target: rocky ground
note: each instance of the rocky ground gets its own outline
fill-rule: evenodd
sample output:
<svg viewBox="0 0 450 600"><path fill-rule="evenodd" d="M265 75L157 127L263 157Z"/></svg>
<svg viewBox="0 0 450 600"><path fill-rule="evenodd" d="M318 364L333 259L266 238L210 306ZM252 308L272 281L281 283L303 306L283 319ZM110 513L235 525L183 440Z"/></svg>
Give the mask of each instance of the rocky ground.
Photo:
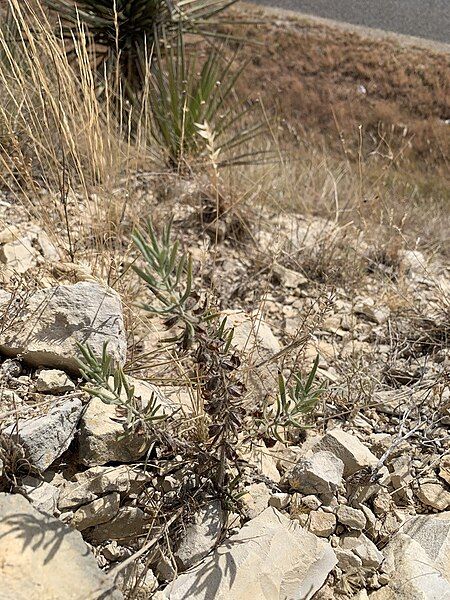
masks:
<svg viewBox="0 0 450 600"><path fill-rule="evenodd" d="M0 431L0 598L54 598L263 599L352 598L363 600L450 598L450 472L449 307L450 271L438 257L399 247L390 256L369 244L362 231L350 231L324 219L266 212L239 220L227 213L217 231L197 221L196 188L187 186L175 205L153 197L156 224L162 223L162 215L174 211L174 233L194 258L197 289L213 291L235 331L234 339L252 406L260 407L276 387L277 369L288 372L294 367L308 374L318 353L317 381L325 388L315 409L300 428L281 441L268 434L237 444L240 496L232 506L213 494L199 465L186 459L182 444L164 445L159 437L150 441L138 430L125 430L122 411L85 390L79 368L79 343L88 343L98 355L105 341L117 365L124 365L140 407L147 407L155 396L164 415L181 415L190 432L199 415L198 398L193 397L192 387L157 345L163 328L160 319L147 317L133 304L146 290L135 288L132 298L107 286L89 267L65 263L43 228L22 215L8 195L4 195L0 206L5 227L0 233ZM144 359L156 349L157 362Z"/></svg>

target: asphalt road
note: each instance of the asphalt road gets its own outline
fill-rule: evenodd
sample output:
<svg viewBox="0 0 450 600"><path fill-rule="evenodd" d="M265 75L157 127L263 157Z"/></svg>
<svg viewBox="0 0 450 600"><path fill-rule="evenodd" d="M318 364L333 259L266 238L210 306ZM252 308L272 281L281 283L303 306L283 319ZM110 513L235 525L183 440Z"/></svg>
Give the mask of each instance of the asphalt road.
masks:
<svg viewBox="0 0 450 600"><path fill-rule="evenodd" d="M257 4L286 9L325 18L357 25L389 31L411 36L420 37L450 44L450 0L250 0Z"/></svg>

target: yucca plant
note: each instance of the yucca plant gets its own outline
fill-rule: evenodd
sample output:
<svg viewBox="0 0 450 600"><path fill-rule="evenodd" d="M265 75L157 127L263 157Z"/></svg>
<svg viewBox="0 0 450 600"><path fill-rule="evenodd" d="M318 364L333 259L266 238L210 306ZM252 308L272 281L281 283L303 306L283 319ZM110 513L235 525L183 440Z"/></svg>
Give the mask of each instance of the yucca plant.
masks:
<svg viewBox="0 0 450 600"><path fill-rule="evenodd" d="M170 0L43 0L44 3L58 15L61 21L63 35L68 43L68 51L73 46L72 41L80 36L81 32L89 37L92 57L103 79L105 73L114 76L118 75L128 100L133 100L135 94L142 88L146 75L149 61L163 30L167 36L177 32L181 25L184 31L201 33L205 31L206 21L232 4L237 0L181 0L177 2Z"/></svg>
<svg viewBox="0 0 450 600"><path fill-rule="evenodd" d="M213 47L202 64L199 55L185 48L183 35L180 29L175 42L170 43L164 33L161 45L156 46L154 63L149 78L140 114L148 114L143 122L149 123L153 138L165 155L166 162L169 166L180 167L186 160L191 164L209 160L220 166L248 159L255 161L262 152L254 151L248 153L244 150L246 144L265 131L266 125L262 120L253 118L253 114L258 105L241 102L235 97L234 86L246 64L234 69L234 57L224 59L222 49Z"/></svg>

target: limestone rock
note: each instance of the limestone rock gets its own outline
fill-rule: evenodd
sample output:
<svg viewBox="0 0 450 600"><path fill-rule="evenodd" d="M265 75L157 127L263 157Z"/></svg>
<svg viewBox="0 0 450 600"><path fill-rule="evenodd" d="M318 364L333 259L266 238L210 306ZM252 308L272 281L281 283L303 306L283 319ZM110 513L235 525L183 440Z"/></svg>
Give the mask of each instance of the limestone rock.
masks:
<svg viewBox="0 0 450 600"><path fill-rule="evenodd" d="M276 460L270 453L268 449L263 442L252 444L252 449L248 448L237 449L240 456L250 464L255 467L265 476L275 482L280 482L280 474L276 465Z"/></svg>
<svg viewBox="0 0 450 600"><path fill-rule="evenodd" d="M450 493L438 482L419 482L419 486L416 494L419 499L424 505L429 506L438 510L443 511L450 507Z"/></svg>
<svg viewBox="0 0 450 600"><path fill-rule="evenodd" d="M58 505L60 510L72 509L84 504L91 502L100 496L114 492L119 492L125 494L138 492L149 479L149 475L145 474L144 472L126 465L121 465L117 467L110 467L98 466L76 474L72 481L67 481L61 488Z"/></svg>
<svg viewBox="0 0 450 600"><path fill-rule="evenodd" d="M422 277L427 274L428 268L428 262L423 253L417 250L402 250L399 252L400 264L402 269L413 277L418 276Z"/></svg>
<svg viewBox="0 0 450 600"><path fill-rule="evenodd" d="M362 560L355 554L350 550L341 548L339 546L335 548L335 553L338 560L338 566L341 570L345 572L352 571L358 569L362 566Z"/></svg>
<svg viewBox="0 0 450 600"><path fill-rule="evenodd" d="M9 242L0 247L0 262L4 264L6 269L7 273L11 275L15 273L22 274L26 272L37 264L38 254L33 247L31 241L26 237L9 241Z"/></svg>
<svg viewBox="0 0 450 600"><path fill-rule="evenodd" d="M76 429L82 410L82 402L75 398L53 407L46 415L27 420L19 420L17 425L12 425L4 430L3 435L10 436L17 440L25 449L28 459L32 465L41 471L45 471L69 446L75 434Z"/></svg>
<svg viewBox="0 0 450 600"><path fill-rule="evenodd" d="M351 475L363 468L368 466L373 467L378 463L377 457L355 436L339 428L336 428L327 432L325 436L315 445L314 450L325 450L332 453L344 463L344 477Z"/></svg>
<svg viewBox="0 0 450 600"><path fill-rule="evenodd" d="M281 345L270 328L262 318L261 313L247 314L241 311L226 311L222 314L227 318L227 326L234 328L233 344L245 359L246 373L246 386L251 400L257 402L264 398L268 392L273 390L277 381L277 370L272 363L263 364L257 371L250 368L269 360L281 350Z"/></svg>
<svg viewBox="0 0 450 600"><path fill-rule="evenodd" d="M289 471L284 476L282 483L288 483L291 488L304 494L328 494L334 492L341 482L344 466L343 462L333 454L327 451L321 451L314 454L309 458L302 459Z"/></svg>
<svg viewBox="0 0 450 600"><path fill-rule="evenodd" d="M277 469L280 473L284 473L295 465L307 453L303 451L303 447L297 446L286 446L278 441L274 447L269 450L269 451L275 460Z"/></svg>
<svg viewBox="0 0 450 600"><path fill-rule="evenodd" d="M370 600L450 600L450 511L435 515L422 515L407 520L399 531L384 549L386 559L384 567L391 576L388 585L370 596Z"/></svg>
<svg viewBox="0 0 450 600"><path fill-rule="evenodd" d="M322 506L322 502L317 496L313 495L306 495L308 496L304 496L300 499L300 503L308 509L311 510L317 510Z"/></svg>
<svg viewBox="0 0 450 600"><path fill-rule="evenodd" d="M445 481L446 481L446 483L450 485L450 455L447 455L442 457L440 464L439 477Z"/></svg>
<svg viewBox="0 0 450 600"><path fill-rule="evenodd" d="M195 516L194 522L187 526L180 544L175 555L184 571L199 562L213 549L219 538L222 529L224 518L219 501L213 501L201 508Z"/></svg>
<svg viewBox="0 0 450 600"><path fill-rule="evenodd" d="M306 531L273 508L269 507L218 548L213 555L188 572L181 575L160 594L160 599L177 600L243 600L263 600L279 598L309 600L321 588L330 572L336 564L336 557L329 544Z"/></svg>
<svg viewBox="0 0 450 600"><path fill-rule="evenodd" d="M119 510L120 500L120 495L117 491L97 499L84 506L80 507L74 514L71 521L71 525L80 531L82 531L90 527L104 523L109 521L116 516Z"/></svg>
<svg viewBox="0 0 450 600"><path fill-rule="evenodd" d="M59 488L45 481L27 475L22 482L22 487L25 492L27 499L31 502L32 506L41 512L46 513L50 515L54 515L57 509L57 504L60 491Z"/></svg>
<svg viewBox="0 0 450 600"><path fill-rule="evenodd" d="M244 505L244 513L251 519L255 518L267 508L271 495L270 491L264 483L253 483L245 488L246 492L241 499Z"/></svg>
<svg viewBox="0 0 450 600"><path fill-rule="evenodd" d="M285 509L290 504L291 498L290 494L284 493L273 493L269 499L269 505L279 510Z"/></svg>
<svg viewBox="0 0 450 600"><path fill-rule="evenodd" d="M127 506L119 509L118 513L111 521L101 524L94 528L88 538L95 543L100 543L110 539L113 540L132 538L144 534L147 523L146 514L138 507Z"/></svg>
<svg viewBox="0 0 450 600"><path fill-rule="evenodd" d="M123 366L126 356L126 342L120 298L116 292L97 283L91 282L81 282L74 285L63 285L39 290L27 298L14 317L0 335L0 352L7 356L14 357L20 354L25 362L32 365L65 369L75 373L80 372L76 357L81 354L76 343L89 344L96 355L101 356L103 344L108 341L108 351L117 363Z"/></svg>
<svg viewBox="0 0 450 600"><path fill-rule="evenodd" d="M362 511L346 505L340 505L337 511L337 518L340 523L350 528L350 529L361 530L361 531L365 528L366 524L366 516Z"/></svg>
<svg viewBox="0 0 450 600"><path fill-rule="evenodd" d="M308 280L305 276L298 272L287 268L281 265L282 264L275 263L272 268L272 277L275 281L280 283L284 288L291 289L296 289L303 288L308 285Z"/></svg>
<svg viewBox="0 0 450 600"><path fill-rule="evenodd" d="M402 456L394 458L390 462L390 467L391 471L390 477L392 485L397 492L393 497L394 499L399 499L401 504L404 500L408 501L412 500L412 492L410 487L414 479L411 470L411 458L407 455L402 455Z"/></svg>
<svg viewBox="0 0 450 600"><path fill-rule="evenodd" d="M352 550L361 560L364 567L373 567L377 568L382 564L384 557L382 553L377 548L374 543L369 540L364 534L360 533L359 535L352 535L352 534L341 537L340 542L341 547L345 550Z"/></svg>
<svg viewBox="0 0 450 600"><path fill-rule="evenodd" d="M22 233L20 228L16 225L9 225L0 231L0 245L6 244L18 239Z"/></svg>
<svg viewBox="0 0 450 600"><path fill-rule="evenodd" d="M22 372L22 365L19 360L11 359L6 359L1 365L0 370L0 374L3 378L3 376L15 378L20 376ZM1 289L0 291L0 300L1 298Z"/></svg>
<svg viewBox="0 0 450 600"><path fill-rule="evenodd" d="M336 527L336 517L333 513L329 513L322 510L317 510L310 513L309 527L309 531L315 535L319 537L327 537L331 535L334 531Z"/></svg>
<svg viewBox="0 0 450 600"><path fill-rule="evenodd" d="M363 315L367 320L378 324L382 324L386 322L390 315L390 310L386 307L381 307L375 303L375 299L368 297L364 298L359 298L355 305L354 310L355 314Z"/></svg>
<svg viewBox="0 0 450 600"><path fill-rule="evenodd" d="M130 462L139 458L146 452L151 441L143 436L136 433L124 434L124 427L118 418L116 406L104 402L98 398L92 398L81 419L80 432L80 460L87 466L103 465L111 461L124 462ZM129 376L128 382L135 387L135 398L140 401L142 406L146 407L154 394L160 407L159 414L166 414L174 410L174 405L167 400L161 393L158 388L149 383L139 381Z"/></svg>
<svg viewBox="0 0 450 600"><path fill-rule="evenodd" d="M227 317L228 325L234 327L233 345L237 347L240 351L248 353L256 353L260 359L270 358L276 353L280 351L281 347L279 342L268 325L267 325L259 314L252 315L248 315L240 311L226 311L223 315Z"/></svg>
<svg viewBox="0 0 450 600"><path fill-rule="evenodd" d="M116 581L117 586L124 594L126 598L131 598L135 597L136 599L145 600L152 598L152 594L158 587L158 581L152 570L140 562L134 562L119 572Z"/></svg>
<svg viewBox="0 0 450 600"><path fill-rule="evenodd" d="M45 369L40 371L35 382L35 387L38 392L56 394L64 393L73 390L75 386L63 370L62 371L55 369Z"/></svg>
<svg viewBox="0 0 450 600"><path fill-rule="evenodd" d="M21 495L0 494L0 555L4 559L0 561L0 600L24 600L34 598L41 600L84 600L88 599L97 600L107 598L113 600L122 600L122 594L114 589L113 580L100 570L94 557L78 532L72 530L55 518L40 513Z"/></svg>

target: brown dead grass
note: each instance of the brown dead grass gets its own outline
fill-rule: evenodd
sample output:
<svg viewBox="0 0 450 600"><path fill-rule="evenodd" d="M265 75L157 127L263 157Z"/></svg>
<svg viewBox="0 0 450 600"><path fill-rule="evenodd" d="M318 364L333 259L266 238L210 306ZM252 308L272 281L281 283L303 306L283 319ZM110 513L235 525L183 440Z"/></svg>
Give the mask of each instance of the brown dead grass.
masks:
<svg viewBox="0 0 450 600"><path fill-rule="evenodd" d="M250 17L266 21L255 25L229 26L228 31L239 34L259 46L248 44L241 49L240 60L249 61L240 91L253 99L261 98L268 109L275 110L280 117L288 122L293 132L301 138L305 133L325 136L329 147L340 153L343 143L354 158L360 148L358 128L363 127L362 151L366 154L376 151L395 154L401 151L404 158L425 161L426 168L447 167L450 144L449 126L442 122L450 117L450 55L425 49L402 45L392 40L363 37L359 34L292 17L283 17L274 22L273 17L268 21L263 10L245 5L239 8L238 20Z"/></svg>
<svg viewBox="0 0 450 600"><path fill-rule="evenodd" d="M227 25L224 30L249 41L240 50L239 61L248 61L237 91L241 96L261 100L267 115L275 116L274 136L287 157L281 168L271 167L263 177L261 169L245 170L243 179L263 189L261 202L283 209L319 215L338 220L342 226L350 222L366 231L383 251L383 243L401 243L409 247L421 247L433 252L450 253L448 235L450 212L450 188L448 161L450 146L450 126L444 122L450 115L450 55L424 47L414 47L393 39L380 39L282 13L276 20L273 14L251 5L240 5L233 13L239 25Z"/></svg>

